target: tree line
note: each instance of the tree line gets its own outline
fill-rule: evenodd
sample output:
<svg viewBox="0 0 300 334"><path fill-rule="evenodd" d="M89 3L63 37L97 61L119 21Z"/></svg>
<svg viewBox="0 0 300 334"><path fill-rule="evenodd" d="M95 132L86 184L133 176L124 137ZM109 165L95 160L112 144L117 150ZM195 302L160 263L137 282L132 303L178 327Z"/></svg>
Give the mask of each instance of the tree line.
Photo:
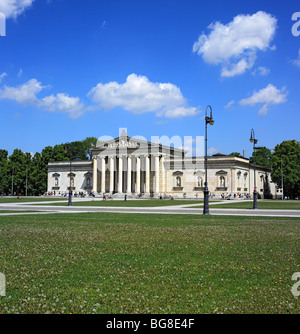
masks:
<svg viewBox="0 0 300 334"><path fill-rule="evenodd" d="M83 160L91 160L91 153L89 150L92 145L96 145L97 141L96 137L87 137L85 140L68 143L63 143L54 147L48 146L43 149L41 153L32 154L23 152L19 149L15 149L9 157L6 150L0 149L0 194L14 194L31 195L35 196L43 194L47 191L48 164L49 162L74 160L78 159ZM250 163L254 164L254 158L256 165L269 167L272 171L271 174L272 180L280 189L283 185L284 195L293 198L300 197L300 142L293 140L287 140L277 145L273 151L265 147L262 147L255 151L250 158ZM241 157L240 153L234 152L229 155Z"/></svg>
<svg viewBox="0 0 300 334"><path fill-rule="evenodd" d="M300 198L300 142L293 140L287 140L276 146L273 151L265 147L261 147L254 152L250 159L250 163L254 164L271 168L271 176L272 180L280 190L283 187L284 196L292 198ZM229 155L241 157L240 153L234 152Z"/></svg>
<svg viewBox="0 0 300 334"><path fill-rule="evenodd" d="M91 156L89 150L92 145L96 145L98 139L94 137L88 137L81 141L76 141L69 143L63 143L54 147L48 146L43 149L41 153L36 152L33 156L31 153L21 151L20 149L15 149L12 154L8 157L8 151L0 148L0 194L13 195L18 194L36 196L43 194L47 191L48 165L49 162L62 161L77 160L75 159L86 160L90 160Z"/></svg>

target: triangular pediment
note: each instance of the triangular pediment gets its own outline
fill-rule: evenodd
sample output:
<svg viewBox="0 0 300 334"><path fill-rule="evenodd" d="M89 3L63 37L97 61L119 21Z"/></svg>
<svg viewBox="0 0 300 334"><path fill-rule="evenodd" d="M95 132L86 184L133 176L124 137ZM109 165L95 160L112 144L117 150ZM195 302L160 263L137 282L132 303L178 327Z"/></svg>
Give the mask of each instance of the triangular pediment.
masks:
<svg viewBox="0 0 300 334"><path fill-rule="evenodd" d="M223 170L221 170L217 172L216 175L226 175L229 173Z"/></svg>
<svg viewBox="0 0 300 334"><path fill-rule="evenodd" d="M199 176L203 177L205 173L202 171L199 170L195 172L194 173L195 176Z"/></svg>
<svg viewBox="0 0 300 334"><path fill-rule="evenodd" d="M175 156L182 157L183 154L186 153L184 150L176 148L163 145L158 142L148 142L145 138L141 136L129 137L124 129L120 134L120 136L116 138L101 142L100 140L96 146L90 148L94 156L101 154L103 156L104 152L110 155L117 151L117 154L124 154L128 153L130 154L138 150L142 154L157 154L161 153L166 155L164 156Z"/></svg>

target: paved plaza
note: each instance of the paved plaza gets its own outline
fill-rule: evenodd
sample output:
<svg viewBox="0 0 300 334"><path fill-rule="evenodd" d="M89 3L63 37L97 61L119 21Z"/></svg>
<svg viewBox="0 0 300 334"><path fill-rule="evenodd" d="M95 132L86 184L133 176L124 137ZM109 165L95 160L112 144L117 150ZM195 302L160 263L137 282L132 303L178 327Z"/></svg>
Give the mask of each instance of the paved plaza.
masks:
<svg viewBox="0 0 300 334"><path fill-rule="evenodd" d="M157 214L182 214L203 215L203 209L200 203L191 204L153 207L143 207L139 206L135 207L123 207L109 206L109 202L106 206L74 206L68 207L67 204L68 200L64 201L55 202L55 206L49 205L54 203L53 201L49 201L46 200L42 202L33 202L11 203L10 204L4 203L0 205L0 216L9 215L41 214L58 213L93 213L100 212L122 213ZM265 210L233 209L225 208L228 203L240 203L239 199L238 201L231 200L233 201L215 202L210 203L210 215L243 216L257 216L280 217L300 217L300 210ZM90 199L73 199L73 202L90 202ZM214 208L215 204L220 204L224 205L224 209L220 208ZM11 211L7 212L1 213L3 211Z"/></svg>

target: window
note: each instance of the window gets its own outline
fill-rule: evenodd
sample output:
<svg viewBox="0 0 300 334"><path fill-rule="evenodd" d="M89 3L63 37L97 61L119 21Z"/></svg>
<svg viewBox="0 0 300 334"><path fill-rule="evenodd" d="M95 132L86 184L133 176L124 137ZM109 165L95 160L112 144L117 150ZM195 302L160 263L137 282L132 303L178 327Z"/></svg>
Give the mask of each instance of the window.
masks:
<svg viewBox="0 0 300 334"><path fill-rule="evenodd" d="M241 188L241 181L240 174L241 176L240 172L238 175L237 184L238 188Z"/></svg>
<svg viewBox="0 0 300 334"><path fill-rule="evenodd" d="M244 175L244 187L246 190L247 186L247 179L248 175L246 172Z"/></svg>
<svg viewBox="0 0 300 334"><path fill-rule="evenodd" d="M260 179L260 188L262 192L264 188L264 176L261 176Z"/></svg>

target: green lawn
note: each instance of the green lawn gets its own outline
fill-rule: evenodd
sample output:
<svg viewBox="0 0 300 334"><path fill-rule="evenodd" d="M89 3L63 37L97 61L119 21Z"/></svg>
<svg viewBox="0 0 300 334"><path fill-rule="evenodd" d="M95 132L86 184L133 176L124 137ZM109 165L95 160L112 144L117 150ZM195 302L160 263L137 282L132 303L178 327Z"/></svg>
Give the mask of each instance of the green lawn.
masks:
<svg viewBox="0 0 300 334"><path fill-rule="evenodd" d="M51 198L33 197L22 197L19 199L16 198L18 197L0 197L0 204L6 204L15 203L22 204L20 203L34 202L53 201L60 201L64 200L65 201L68 199L64 198Z"/></svg>
<svg viewBox="0 0 300 334"><path fill-rule="evenodd" d="M300 201L291 201L293 200L286 201L282 201L276 200L272 201L268 200L258 200L258 209L262 209L291 210L300 210ZM228 200L226 204L217 204L210 207L213 208L221 208L240 209L253 209L253 202L251 202L230 203Z"/></svg>
<svg viewBox="0 0 300 334"><path fill-rule="evenodd" d="M77 201L73 201L72 204L74 206L93 206L98 207L96 206L119 207L150 207L167 206L180 205L201 204L204 202L200 200L164 200L154 199L152 200L109 200L104 201L102 200L97 200L83 201L81 202ZM50 203L46 205L57 206L67 206L69 203Z"/></svg>
<svg viewBox="0 0 300 334"><path fill-rule="evenodd" d="M27 213L40 212L38 211L32 211L34 210L27 211L11 210L0 210L0 214L3 213L12 213L16 214L14 213L18 214Z"/></svg>
<svg viewBox="0 0 300 334"><path fill-rule="evenodd" d="M225 217L181 215L136 215L132 214L90 213L86 214L65 214L35 215L0 217L0 271L6 275L6 297L0 297L0 313L99 313L104 314L161 313L165 314L240 313L300 313L300 299L295 299L291 293L293 273L300 271L300 220L296 218Z"/></svg>

